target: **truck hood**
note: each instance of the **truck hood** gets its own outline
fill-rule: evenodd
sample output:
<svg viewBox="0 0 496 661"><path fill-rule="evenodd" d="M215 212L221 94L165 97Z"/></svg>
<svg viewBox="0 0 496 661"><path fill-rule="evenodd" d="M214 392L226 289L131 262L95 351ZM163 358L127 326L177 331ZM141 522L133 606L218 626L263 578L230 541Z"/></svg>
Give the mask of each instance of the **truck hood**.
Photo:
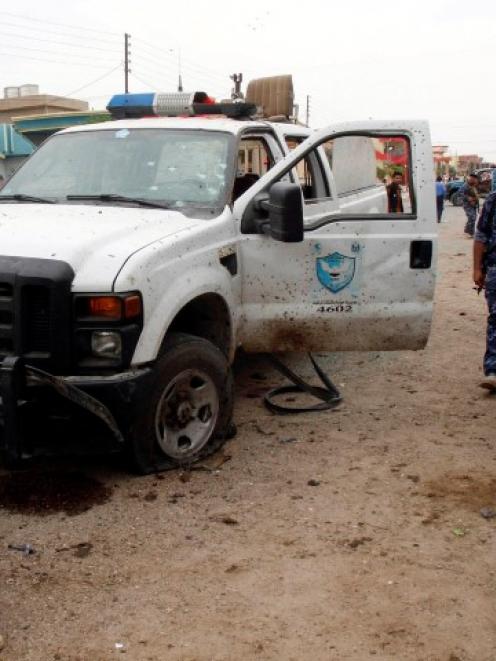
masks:
<svg viewBox="0 0 496 661"><path fill-rule="evenodd" d="M109 289L123 264L129 256L156 241L185 231L205 221L189 218L177 211L145 208L86 205L67 205L23 204L0 204L0 255L63 260L68 263L76 273L74 288L81 290L94 290Z"/></svg>

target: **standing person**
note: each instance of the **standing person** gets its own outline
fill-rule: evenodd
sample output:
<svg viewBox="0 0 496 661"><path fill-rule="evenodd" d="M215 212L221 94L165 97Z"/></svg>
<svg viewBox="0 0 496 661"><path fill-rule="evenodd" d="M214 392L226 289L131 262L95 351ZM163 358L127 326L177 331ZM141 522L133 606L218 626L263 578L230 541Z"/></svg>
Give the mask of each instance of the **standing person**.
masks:
<svg viewBox="0 0 496 661"><path fill-rule="evenodd" d="M483 367L485 376L480 386L492 391L496 390L496 221L495 217L496 211L496 192L488 196L483 206L476 228L473 255L473 277L475 284L479 290L485 287L485 295L488 307L488 313L486 343L486 351L484 356Z"/></svg>
<svg viewBox="0 0 496 661"><path fill-rule="evenodd" d="M403 213L402 188L401 189L402 177L402 173L396 172L392 178L392 182L387 186L388 208L388 213Z"/></svg>
<svg viewBox="0 0 496 661"><path fill-rule="evenodd" d="M446 194L446 187L441 176L437 176L435 188L436 188L436 196L437 218L437 222L440 224L444 206L444 201Z"/></svg>
<svg viewBox="0 0 496 661"><path fill-rule="evenodd" d="M478 187L479 181L477 175L472 173L468 176L467 180L460 190L463 200L463 206L467 219L464 230L465 233L471 237L475 236L474 235L476 218L479 207Z"/></svg>

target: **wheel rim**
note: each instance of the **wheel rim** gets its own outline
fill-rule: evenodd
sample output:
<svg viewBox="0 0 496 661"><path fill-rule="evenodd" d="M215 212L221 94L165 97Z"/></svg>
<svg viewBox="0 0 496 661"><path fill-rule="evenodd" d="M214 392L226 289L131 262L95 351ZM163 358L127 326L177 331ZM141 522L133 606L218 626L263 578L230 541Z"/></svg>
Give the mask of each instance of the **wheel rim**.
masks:
<svg viewBox="0 0 496 661"><path fill-rule="evenodd" d="M172 458L179 459L192 457L200 451L208 441L215 427L219 411L219 398L216 386L210 377L206 373L196 369L190 369L179 373L165 387L157 406L155 418L155 430L157 442L162 451Z"/></svg>

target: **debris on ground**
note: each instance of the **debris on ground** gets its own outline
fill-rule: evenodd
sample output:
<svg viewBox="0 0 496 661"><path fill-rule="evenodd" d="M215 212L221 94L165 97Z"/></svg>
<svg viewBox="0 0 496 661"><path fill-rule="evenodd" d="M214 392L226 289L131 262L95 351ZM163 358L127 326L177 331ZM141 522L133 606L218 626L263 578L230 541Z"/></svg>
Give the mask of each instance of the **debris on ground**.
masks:
<svg viewBox="0 0 496 661"><path fill-rule="evenodd" d="M74 552L74 556L78 558L85 558L91 553L93 546L90 542L82 542L73 546Z"/></svg>
<svg viewBox="0 0 496 661"><path fill-rule="evenodd" d="M490 507L484 507L480 509L480 513L483 518L488 519L496 517L496 510Z"/></svg>
<svg viewBox="0 0 496 661"><path fill-rule="evenodd" d="M319 486L321 482L315 479L309 479L307 483L308 486L314 486L312 487Z"/></svg>
<svg viewBox="0 0 496 661"><path fill-rule="evenodd" d="M364 544L368 542L374 541L373 540L373 538L366 536L361 536L363 537L356 538L348 542L348 546L353 549L355 549Z"/></svg>
<svg viewBox="0 0 496 661"><path fill-rule="evenodd" d="M228 454L221 454L217 455L206 461L192 465L190 469L192 471L199 471L214 472L218 470L227 462L232 459L232 456ZM187 480L180 480L183 481L189 481Z"/></svg>
<svg viewBox="0 0 496 661"><path fill-rule="evenodd" d="M8 548L22 553L27 556L30 555L35 554L36 550L29 544L8 544Z"/></svg>
<svg viewBox="0 0 496 661"><path fill-rule="evenodd" d="M452 530L452 531L454 535L458 537L465 537L468 531L466 529L459 527L457 527Z"/></svg>
<svg viewBox="0 0 496 661"><path fill-rule="evenodd" d="M81 542L68 546L64 546L56 548L55 551L59 553L59 552L74 551L73 556L80 558L84 558L88 556L91 552L93 548L93 544L89 542Z"/></svg>
<svg viewBox="0 0 496 661"><path fill-rule="evenodd" d="M238 520L233 517L229 515L214 515L210 517L211 522L212 521L222 523L226 525L238 525Z"/></svg>

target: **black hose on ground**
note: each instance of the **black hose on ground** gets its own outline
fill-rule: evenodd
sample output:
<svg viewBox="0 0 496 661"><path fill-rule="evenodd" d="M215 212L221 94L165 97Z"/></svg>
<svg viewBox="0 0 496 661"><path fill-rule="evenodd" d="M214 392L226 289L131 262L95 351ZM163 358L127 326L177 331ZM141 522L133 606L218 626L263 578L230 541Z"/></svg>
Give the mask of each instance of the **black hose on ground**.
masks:
<svg viewBox="0 0 496 661"><path fill-rule="evenodd" d="M292 385L280 386L272 389L264 395L264 404L271 412L283 415L299 413L322 411L334 408L342 401L342 397L339 391L328 376L327 376L310 353L308 355L317 374L324 387L311 385L306 382L285 365L273 354L266 354L266 357L279 372L292 382ZM295 406L293 407L274 403L273 398L279 396L291 393L305 393L310 395L320 402L312 405L302 407Z"/></svg>

